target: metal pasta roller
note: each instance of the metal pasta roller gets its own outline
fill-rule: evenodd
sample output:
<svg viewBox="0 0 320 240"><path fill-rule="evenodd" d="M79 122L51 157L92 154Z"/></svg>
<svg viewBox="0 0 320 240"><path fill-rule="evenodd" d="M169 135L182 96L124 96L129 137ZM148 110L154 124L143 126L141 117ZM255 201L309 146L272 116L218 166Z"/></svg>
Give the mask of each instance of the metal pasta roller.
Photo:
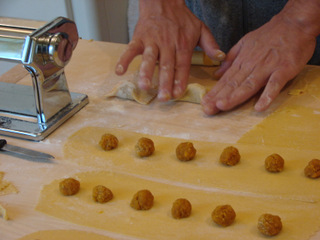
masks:
<svg viewBox="0 0 320 240"><path fill-rule="evenodd" d="M45 138L69 118L82 108L89 102L87 95L78 93L70 93L68 87L64 71L64 67L67 65L78 42L78 35L77 28L74 22L62 17L60 17L37 29L30 27L4 24L0 24L0 59L5 60L22 63L25 69L31 74L33 86L28 86L10 83L0 82L0 134L15 137L32 140L39 141Z"/></svg>

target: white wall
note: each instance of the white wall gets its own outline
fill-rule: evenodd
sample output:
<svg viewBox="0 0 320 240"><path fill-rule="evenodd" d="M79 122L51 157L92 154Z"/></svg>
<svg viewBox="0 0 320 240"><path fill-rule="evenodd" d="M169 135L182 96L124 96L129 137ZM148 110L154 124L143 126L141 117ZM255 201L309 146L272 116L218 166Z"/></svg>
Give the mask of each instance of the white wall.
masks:
<svg viewBox="0 0 320 240"><path fill-rule="evenodd" d="M128 0L71 0L71 5L72 5L74 21L75 21L78 27L80 36L85 39L90 39L113 42L122 43L127 43L128 41L127 11L128 4Z"/></svg>
<svg viewBox="0 0 320 240"><path fill-rule="evenodd" d="M0 16L4 17L35 20L48 22L59 16L63 16L71 19L75 21L77 26L80 37L84 39L93 39L99 41L104 41L122 43L127 43L128 41L127 11L128 5L128 0L0 0ZM14 65L0 60L0 75Z"/></svg>
<svg viewBox="0 0 320 240"><path fill-rule="evenodd" d="M22 18L35 20L48 21L58 16L63 16L68 17L68 14L66 10L66 2L68 1L62 0L52 0L54 1L48 0L0 0L0 16L5 17Z"/></svg>
<svg viewBox="0 0 320 240"><path fill-rule="evenodd" d="M127 15L128 0L0 0L0 16L3 17L38 20L47 22L59 16L67 17L75 21L77 25L80 37L87 39L93 39L99 41L106 41L122 43L128 43L128 38Z"/></svg>

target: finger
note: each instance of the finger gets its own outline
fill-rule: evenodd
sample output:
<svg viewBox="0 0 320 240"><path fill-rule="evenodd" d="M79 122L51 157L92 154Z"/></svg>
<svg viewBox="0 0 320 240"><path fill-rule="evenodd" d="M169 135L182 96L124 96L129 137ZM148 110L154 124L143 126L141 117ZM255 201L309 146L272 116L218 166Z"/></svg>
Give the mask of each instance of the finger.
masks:
<svg viewBox="0 0 320 240"><path fill-rule="evenodd" d="M217 83L203 98L201 103L203 108L203 111L208 115L213 115L219 112L220 112L220 110L217 106L216 103L219 99L218 97L220 92L225 88L228 82L229 76L227 75L231 75L232 77L231 71L230 73L226 75L221 79L217 82Z"/></svg>
<svg viewBox="0 0 320 240"><path fill-rule="evenodd" d="M126 72L129 65L136 56L142 54L144 49L143 43L139 40L132 40L128 45L128 46L121 56L120 57L117 64L116 65L116 71L115 69L116 74L121 75L125 73Z"/></svg>
<svg viewBox="0 0 320 240"><path fill-rule="evenodd" d="M218 61L222 61L224 60L226 56L224 52L220 50L220 48L212 34L209 29L205 24L202 24L201 29L201 33L199 41L199 45L206 53L211 59Z"/></svg>
<svg viewBox="0 0 320 240"><path fill-rule="evenodd" d="M219 112L220 112L220 108L219 110L216 106L216 102L214 98L215 98L213 93L212 95L210 91L203 97L201 104L202 106L202 108L205 114L209 115L213 115Z"/></svg>
<svg viewBox="0 0 320 240"><path fill-rule="evenodd" d="M217 83L214 88L215 91L212 91L211 94L215 94L215 98L218 100L222 98L225 98L225 96L230 96L232 92L234 92L242 83L252 72L253 71L250 65L245 64L241 64L239 61L235 60L232 65L228 70Z"/></svg>
<svg viewBox="0 0 320 240"><path fill-rule="evenodd" d="M249 74L250 71L249 68L246 68L246 70L242 69L242 71L239 70L243 67L241 67L241 63L239 63L239 61L232 62L230 58L230 64L229 63L227 64L231 66L227 68L230 68L223 77L219 80L210 93L210 95L208 96L213 97L211 96L216 95L223 89L223 87L224 89L229 82L230 87L233 89L239 85L240 84L234 83L231 81L233 80L238 81L237 79L241 78L240 77L239 73L240 74L244 75ZM232 56L227 56L227 58L229 58ZM234 77L234 76L238 76L239 77ZM232 69L231 67L232 64Z"/></svg>
<svg viewBox="0 0 320 240"><path fill-rule="evenodd" d="M216 104L218 108L224 111L229 110L242 103L258 92L265 85L267 80L270 76L270 68L264 67L262 63L257 65L250 61L246 61L239 65L236 59L234 63L226 74L230 79L226 79L227 83L225 87L218 93L217 98L218 99ZM233 72L233 76L229 77L229 72ZM225 75L221 78L224 79Z"/></svg>
<svg viewBox="0 0 320 240"><path fill-rule="evenodd" d="M265 84L267 78L264 76L259 76L259 78L256 78L254 73L253 73L247 77L239 86L229 92L224 91L223 93L222 91L216 104L218 108L224 111L227 111L244 102L258 92Z"/></svg>
<svg viewBox="0 0 320 240"><path fill-rule="evenodd" d="M263 92L258 101L255 105L255 110L260 112L265 110L269 107L272 102L279 94L281 90L285 85L286 83L295 77L296 76L289 73L292 71L286 70L288 71L283 71L279 70L272 73L272 74Z"/></svg>
<svg viewBox="0 0 320 240"><path fill-rule="evenodd" d="M156 45L150 45L145 48L143 53L142 56L142 60L139 73L139 77L138 84L140 88L146 90L150 89L153 75L156 64L158 57L158 53L159 51Z"/></svg>
<svg viewBox="0 0 320 240"><path fill-rule="evenodd" d="M183 49L181 50L177 50L176 61L175 74L173 90L173 97L176 98L180 98L184 93L187 87L190 69L192 56L192 50Z"/></svg>
<svg viewBox="0 0 320 240"><path fill-rule="evenodd" d="M228 82L227 80L223 80L225 81L220 81L215 85L213 89L208 92L203 98L202 101L203 111L208 115L212 115L217 113L224 109L220 106L219 107L218 102L221 106L221 102L225 104L225 96L228 96L238 84L237 82L233 81L229 83ZM234 86L231 85L234 84Z"/></svg>
<svg viewBox="0 0 320 240"><path fill-rule="evenodd" d="M238 58L234 60L238 53L235 51L238 49L234 49L227 57L225 64L226 71L222 77L214 87L203 99L202 104L204 108L204 112L209 115L215 114L221 110L225 110L228 106L229 102L229 98L236 89L241 86L242 82L246 80L247 78L253 72L252 66L253 64L249 62L242 63Z"/></svg>
<svg viewBox="0 0 320 240"><path fill-rule="evenodd" d="M226 56L225 60L222 63L220 67L214 74L214 75L216 78L220 78L231 66L238 55L240 50L240 44L237 44L230 50Z"/></svg>
<svg viewBox="0 0 320 240"><path fill-rule="evenodd" d="M205 113L210 115L215 114L221 110L226 110L231 104L235 104L232 99L232 95L252 73L253 69L252 64L249 62L242 63L238 60L235 60L231 66L228 70L217 83L211 91L204 97L203 102L204 109Z"/></svg>
<svg viewBox="0 0 320 240"><path fill-rule="evenodd" d="M231 52L227 54L226 60L222 64L221 68L224 71L228 70L212 89L203 97L202 101L203 111L208 115L212 115L218 113L221 109L217 105L217 101L219 101L221 97L228 96L228 93L231 93L234 89L240 85L242 80L246 78L246 77L250 72L249 67L245 68L240 71L242 65L238 61L234 61L234 59L237 55L237 49L235 49Z"/></svg>
<svg viewBox="0 0 320 240"><path fill-rule="evenodd" d="M175 51L174 47L166 47L168 48L163 48L160 50L159 71L159 86L158 99L161 101L167 101L171 99L172 97L173 82L175 69Z"/></svg>

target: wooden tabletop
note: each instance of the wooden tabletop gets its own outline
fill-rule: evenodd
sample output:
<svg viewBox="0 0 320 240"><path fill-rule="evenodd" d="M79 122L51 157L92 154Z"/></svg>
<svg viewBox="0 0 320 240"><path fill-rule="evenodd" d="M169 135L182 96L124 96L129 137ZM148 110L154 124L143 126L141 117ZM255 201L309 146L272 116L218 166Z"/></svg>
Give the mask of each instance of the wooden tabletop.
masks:
<svg viewBox="0 0 320 240"><path fill-rule="evenodd" d="M40 143L18 139L7 138L10 143L32 149L40 149L55 156L57 163L53 164L32 162L6 155L0 153L0 170L5 172L5 179L13 183L19 190L18 194L0 196L0 202L7 210L11 220L7 221L0 220L0 239L12 240L38 230L53 229L78 229L92 231L103 234L108 234L102 230L85 227L51 218L34 210L42 185L64 176L68 173L81 171L83 167L76 168L63 163L63 146L69 136L78 130L86 126L102 126L155 135L212 142L235 143L250 130L284 105L292 104L307 107L316 110L320 109L319 96L298 98L299 93L291 92L293 85L296 90L299 83L311 77L311 83L320 86L320 67L314 66L307 66L292 83L288 85L268 110L262 113L255 112L253 107L258 97L253 98L244 104L230 112L223 113L210 117L204 115L200 105L182 102L161 103L156 100L148 105L142 105L135 102L115 98L106 100L105 96L119 81L132 78L139 68L140 58L136 58L129 68L128 73L120 77L114 74L115 64L126 45L112 43L80 40L71 60L65 70L70 92L87 93L90 103ZM214 67L192 66L190 76L190 82L197 82L209 87L214 85L216 80L212 78ZM28 85L32 85L31 79L28 72L19 65L0 77L0 81ZM320 132L320 125L314 131ZM317 239L316 235L311 239ZM127 113L125 118L123 112Z"/></svg>

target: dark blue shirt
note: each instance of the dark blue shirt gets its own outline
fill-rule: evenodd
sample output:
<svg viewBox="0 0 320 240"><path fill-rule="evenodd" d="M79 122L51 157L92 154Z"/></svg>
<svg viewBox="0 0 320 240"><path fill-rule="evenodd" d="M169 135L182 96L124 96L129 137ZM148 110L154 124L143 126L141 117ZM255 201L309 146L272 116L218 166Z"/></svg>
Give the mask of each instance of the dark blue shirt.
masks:
<svg viewBox="0 0 320 240"><path fill-rule="evenodd" d="M191 11L209 27L220 47L224 52L228 52L233 45L234 45L247 33L258 28L267 22L275 15L280 12L287 2L287 0L184 0ZM320 36L318 36L316 49L313 56L309 62L309 64L320 65Z"/></svg>

